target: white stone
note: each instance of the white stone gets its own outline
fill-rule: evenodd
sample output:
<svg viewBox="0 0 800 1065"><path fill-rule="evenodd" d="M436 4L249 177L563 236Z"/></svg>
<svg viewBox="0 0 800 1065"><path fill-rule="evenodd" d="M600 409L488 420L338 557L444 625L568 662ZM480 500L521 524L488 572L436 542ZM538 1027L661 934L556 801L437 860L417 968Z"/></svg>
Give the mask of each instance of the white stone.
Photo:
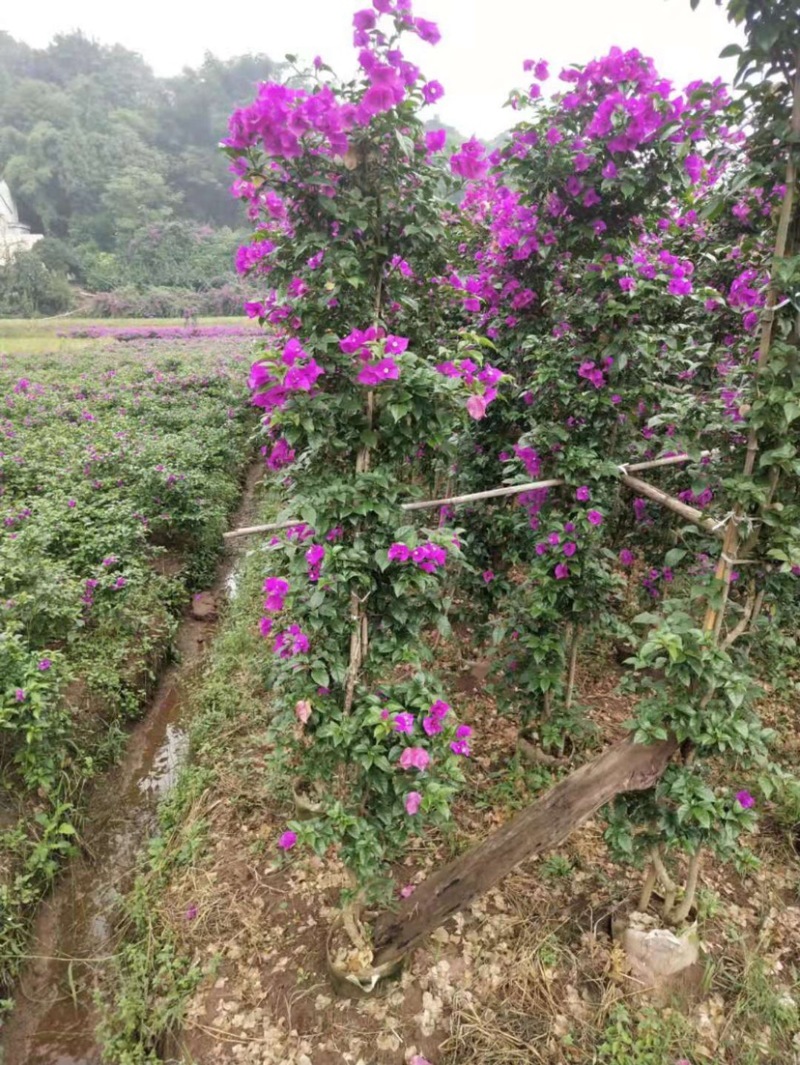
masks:
<svg viewBox="0 0 800 1065"><path fill-rule="evenodd" d="M0 264L7 262L20 250L28 250L42 238L42 234L31 234L29 227L19 222L19 216L8 186L5 181L0 180Z"/></svg>

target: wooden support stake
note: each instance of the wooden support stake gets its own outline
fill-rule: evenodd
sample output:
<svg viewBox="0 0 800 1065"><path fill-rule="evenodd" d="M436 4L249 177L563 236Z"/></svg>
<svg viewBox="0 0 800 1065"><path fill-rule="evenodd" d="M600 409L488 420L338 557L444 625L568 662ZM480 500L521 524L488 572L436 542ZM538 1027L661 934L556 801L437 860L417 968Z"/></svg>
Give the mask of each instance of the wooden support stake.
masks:
<svg viewBox="0 0 800 1065"><path fill-rule="evenodd" d="M640 494L656 502L701 528L719 537L723 535L723 524L705 515L699 510L679 500L653 485L640 479L627 474L622 474L621 479L623 484Z"/></svg>
<svg viewBox="0 0 800 1065"><path fill-rule="evenodd" d="M382 966L399 958L447 919L484 893L522 861L557 846L595 812L622 792L647 789L657 781L678 746L676 739L669 739L654 745L639 745L627 740L609 749L562 780L536 801L464 854L426 879L394 913L388 911L378 919L374 931L374 966Z"/></svg>

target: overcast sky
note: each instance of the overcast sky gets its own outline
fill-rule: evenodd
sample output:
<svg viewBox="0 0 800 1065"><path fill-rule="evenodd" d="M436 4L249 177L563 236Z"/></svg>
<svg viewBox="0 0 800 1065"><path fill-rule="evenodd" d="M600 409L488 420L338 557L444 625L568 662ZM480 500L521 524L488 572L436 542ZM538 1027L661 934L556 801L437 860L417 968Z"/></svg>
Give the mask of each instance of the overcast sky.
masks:
<svg viewBox="0 0 800 1065"><path fill-rule="evenodd" d="M696 78L733 77L733 61L718 59L719 51L738 36L713 0L703 0L693 13L688 0L415 0L414 13L439 23L443 37L435 48L418 41L405 50L429 78L438 78L447 94L436 107L442 119L466 133L490 138L510 125L511 114L501 109L510 89L526 83L520 66L524 58L547 58L555 72L569 62L584 62L607 51L610 46L635 47L654 58L659 72L681 86ZM310 59L318 53L339 71L349 72L354 64L350 20L354 9L369 6L369 0L238 0L230 4L161 0L6 0L0 13L0 28L31 45L44 46L56 32L78 29L103 43L119 43L141 54L160 76L200 63L206 50L224 59L247 52L264 52L277 60L290 51Z"/></svg>

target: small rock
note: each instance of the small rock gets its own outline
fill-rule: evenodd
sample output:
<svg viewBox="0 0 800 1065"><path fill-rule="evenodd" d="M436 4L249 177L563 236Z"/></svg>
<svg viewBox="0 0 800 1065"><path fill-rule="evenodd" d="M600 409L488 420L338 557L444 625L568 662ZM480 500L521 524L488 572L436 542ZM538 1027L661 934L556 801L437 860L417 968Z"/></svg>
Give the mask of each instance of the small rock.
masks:
<svg viewBox="0 0 800 1065"><path fill-rule="evenodd" d="M211 621L216 620L218 614L216 602L212 593L208 592L201 592L193 597L191 609L191 614L194 619L200 621Z"/></svg>

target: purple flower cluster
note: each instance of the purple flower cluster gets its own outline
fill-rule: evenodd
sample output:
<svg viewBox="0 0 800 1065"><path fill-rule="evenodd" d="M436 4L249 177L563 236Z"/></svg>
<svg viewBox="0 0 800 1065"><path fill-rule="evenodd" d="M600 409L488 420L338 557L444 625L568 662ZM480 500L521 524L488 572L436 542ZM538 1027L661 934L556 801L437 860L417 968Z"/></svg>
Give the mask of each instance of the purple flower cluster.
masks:
<svg viewBox="0 0 800 1065"><path fill-rule="evenodd" d="M322 565L326 552L324 546L314 544L306 550L305 556L308 567L308 580L314 584L318 581L321 574Z"/></svg>
<svg viewBox="0 0 800 1065"><path fill-rule="evenodd" d="M310 647L309 639L301 630L298 625L293 623L285 630L279 633L275 638L273 646L274 652L284 659L308 652Z"/></svg>
<svg viewBox="0 0 800 1065"><path fill-rule="evenodd" d="M294 451L285 438L279 437L270 450L265 446L261 448L261 454L265 456L266 466L271 470L276 471L294 462L296 456Z"/></svg>
<svg viewBox="0 0 800 1065"><path fill-rule="evenodd" d="M445 565L447 558L447 549L440 545L429 541L412 549L402 542L395 542L389 548L387 554L390 561L404 563L410 561L426 572L433 573L440 567Z"/></svg>
<svg viewBox="0 0 800 1065"><path fill-rule="evenodd" d="M253 363L248 380L248 387L254 391L252 403L268 411L282 407L292 391L311 391L324 370L303 348L298 339L292 338L285 345L279 356L268 361L260 360Z"/></svg>
<svg viewBox="0 0 800 1065"><path fill-rule="evenodd" d="M464 359L456 363L449 361L436 365L436 370L443 375L452 378L459 378L469 388L477 390L468 398L466 405L468 412L473 419L480 420L484 417L488 406L497 396L495 385L503 375L501 370L490 365L481 368L470 359Z"/></svg>

